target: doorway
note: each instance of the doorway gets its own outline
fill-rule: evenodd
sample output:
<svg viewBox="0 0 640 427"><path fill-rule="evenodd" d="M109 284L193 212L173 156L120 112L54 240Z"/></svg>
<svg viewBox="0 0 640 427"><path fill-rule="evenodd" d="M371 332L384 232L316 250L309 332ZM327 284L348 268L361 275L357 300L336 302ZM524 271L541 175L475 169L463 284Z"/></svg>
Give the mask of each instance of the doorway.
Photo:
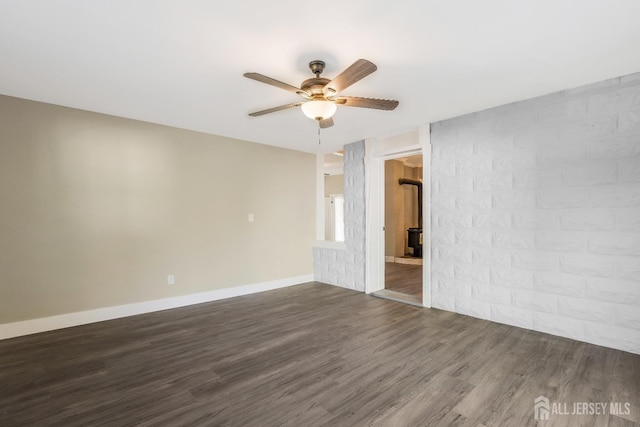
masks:
<svg viewBox="0 0 640 427"><path fill-rule="evenodd" d="M422 201L423 197L422 176L423 159L421 154L384 160L384 248L385 254L384 261L384 289L378 292L379 296L389 297L422 306L423 288L423 244Z"/></svg>
<svg viewBox="0 0 640 427"><path fill-rule="evenodd" d="M417 130L382 139L367 139L367 152L365 157L367 210L366 225L366 272L365 291L369 294L422 307L431 307L431 292L430 261L431 257L430 228L431 219L430 206L431 183L429 166L431 162L430 125L426 124L420 126ZM421 155L421 161L411 163L422 163L422 234L415 228L420 228L417 219L419 212L416 202L414 223L403 225L402 244L405 253L393 253L393 260L385 249L388 244L387 227L385 217L388 213L385 201L388 184L385 180L386 161L408 158ZM415 273L423 273L416 278L418 283L422 283L421 299L419 291L413 294L400 292L388 288L386 277L394 274L392 268L402 268L402 262L412 267ZM412 232L422 247L413 244L409 247L409 228ZM402 185L401 190L417 192L416 186ZM420 258L417 253L422 251L422 263L411 258ZM393 261L387 269L387 262ZM396 276L395 281L400 282ZM400 186L399 181L395 185ZM395 278L391 277L389 282Z"/></svg>

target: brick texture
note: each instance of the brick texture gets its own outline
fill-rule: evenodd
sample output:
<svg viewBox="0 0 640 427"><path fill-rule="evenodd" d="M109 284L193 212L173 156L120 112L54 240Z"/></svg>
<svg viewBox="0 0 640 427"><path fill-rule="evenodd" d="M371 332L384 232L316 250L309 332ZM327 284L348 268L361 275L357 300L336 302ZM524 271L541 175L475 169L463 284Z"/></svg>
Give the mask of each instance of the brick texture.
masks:
<svg viewBox="0 0 640 427"><path fill-rule="evenodd" d="M432 158L432 302L434 307L633 352L640 353L640 77L640 73L633 78L625 77L499 107L432 124L431 128Z"/></svg>
<svg viewBox="0 0 640 427"><path fill-rule="evenodd" d="M344 149L344 186L345 208L344 216L345 226L345 242L346 250L316 247L313 252L314 272L314 279L321 282L356 290L365 291L365 239L366 235L365 222L365 168L364 164L365 152L365 143L362 141L346 145Z"/></svg>

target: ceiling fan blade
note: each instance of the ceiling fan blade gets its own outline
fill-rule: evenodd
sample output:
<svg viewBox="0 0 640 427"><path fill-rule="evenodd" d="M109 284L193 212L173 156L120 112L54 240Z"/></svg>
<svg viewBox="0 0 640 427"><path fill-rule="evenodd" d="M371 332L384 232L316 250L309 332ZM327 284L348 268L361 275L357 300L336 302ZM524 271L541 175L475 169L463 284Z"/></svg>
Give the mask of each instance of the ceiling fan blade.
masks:
<svg viewBox="0 0 640 427"><path fill-rule="evenodd" d="M377 70L377 66L368 60L363 59L359 59L336 77L323 88L324 94L328 96L338 93L365 77Z"/></svg>
<svg viewBox="0 0 640 427"><path fill-rule="evenodd" d="M334 126L334 122L332 118L330 116L329 118L322 120L319 121L319 125L321 129L328 128Z"/></svg>
<svg viewBox="0 0 640 427"><path fill-rule="evenodd" d="M255 112L249 114L249 116L255 117L260 116L271 113L296 107L297 107L303 104L303 102L296 102L298 103L293 103L275 107L268 109Z"/></svg>
<svg viewBox="0 0 640 427"><path fill-rule="evenodd" d="M267 84L289 91L300 95L310 100L311 95L297 87L288 84L272 78L266 76L258 73L250 72L252 73L244 73L243 76L250 79L255 80L259 82Z"/></svg>
<svg viewBox="0 0 640 427"><path fill-rule="evenodd" d="M353 97L349 97L345 96L334 99L334 101L339 104L352 107L370 108L374 109L387 110L394 110L399 104L399 102L395 100L377 99L371 98Z"/></svg>

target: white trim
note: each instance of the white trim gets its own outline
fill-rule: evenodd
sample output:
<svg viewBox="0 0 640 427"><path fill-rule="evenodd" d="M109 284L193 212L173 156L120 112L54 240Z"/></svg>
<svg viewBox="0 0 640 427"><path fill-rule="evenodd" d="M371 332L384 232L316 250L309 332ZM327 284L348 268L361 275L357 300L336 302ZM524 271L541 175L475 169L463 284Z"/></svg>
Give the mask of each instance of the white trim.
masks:
<svg viewBox="0 0 640 427"><path fill-rule="evenodd" d="M4 324L0 324L0 339L5 339L42 332L130 316L181 307L245 295L286 287L313 281L313 275L305 275L289 278L198 293L162 299L96 309L41 318Z"/></svg>
<svg viewBox="0 0 640 427"><path fill-rule="evenodd" d="M419 155L422 154L422 146L418 144L414 145L401 148L395 149L392 151L385 152L383 155L377 156L384 160L391 160L409 156Z"/></svg>
<svg viewBox="0 0 640 427"><path fill-rule="evenodd" d="M325 238L325 223L324 225L325 217L324 198L325 188L324 183L325 179L324 174L324 154L316 154L316 239L321 240Z"/></svg>
<svg viewBox="0 0 640 427"><path fill-rule="evenodd" d="M384 161L376 155L376 149L381 143L379 139L365 139L365 183L366 213L365 226L366 230L365 249L365 293L369 294L384 289L385 266L384 259L384 167Z"/></svg>
<svg viewBox="0 0 640 427"><path fill-rule="evenodd" d="M379 298L387 299L393 301L416 306L423 307L421 299L416 296L409 295L386 289L384 289L370 294Z"/></svg>
<svg viewBox="0 0 640 427"><path fill-rule="evenodd" d="M430 123L419 126L419 144L422 148L423 170L422 178L423 186L423 265L423 293L422 303L424 307L431 308L431 270L431 238L432 234L431 223L431 162L432 148L430 140Z"/></svg>
<svg viewBox="0 0 640 427"><path fill-rule="evenodd" d="M367 210L366 227L366 284L365 293L371 293L384 289L385 249L384 251L384 161L419 154L423 155L423 230L427 230L423 244L423 295L422 306L431 308L431 226L430 222L431 188L431 161L430 124L423 124L416 131L401 135L391 142L378 140L367 140L367 149L365 158ZM417 144L405 144L415 137L419 138Z"/></svg>

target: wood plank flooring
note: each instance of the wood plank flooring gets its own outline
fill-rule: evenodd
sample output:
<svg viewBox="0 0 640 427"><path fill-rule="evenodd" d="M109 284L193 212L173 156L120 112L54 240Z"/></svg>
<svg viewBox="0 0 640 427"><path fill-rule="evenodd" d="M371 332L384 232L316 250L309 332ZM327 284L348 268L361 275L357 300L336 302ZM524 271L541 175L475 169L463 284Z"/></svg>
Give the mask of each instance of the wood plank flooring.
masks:
<svg viewBox="0 0 640 427"><path fill-rule="evenodd" d="M0 341L0 426L439 426L535 426L532 401L541 394L553 401L576 402L629 402L632 412L625 415L556 415L539 426L640 426L640 356L434 309L418 308L319 283L310 283L288 288L204 304Z"/></svg>
<svg viewBox="0 0 640 427"><path fill-rule="evenodd" d="M385 262L385 289L406 294L416 296L420 301L422 298L422 265L401 264L399 263Z"/></svg>

